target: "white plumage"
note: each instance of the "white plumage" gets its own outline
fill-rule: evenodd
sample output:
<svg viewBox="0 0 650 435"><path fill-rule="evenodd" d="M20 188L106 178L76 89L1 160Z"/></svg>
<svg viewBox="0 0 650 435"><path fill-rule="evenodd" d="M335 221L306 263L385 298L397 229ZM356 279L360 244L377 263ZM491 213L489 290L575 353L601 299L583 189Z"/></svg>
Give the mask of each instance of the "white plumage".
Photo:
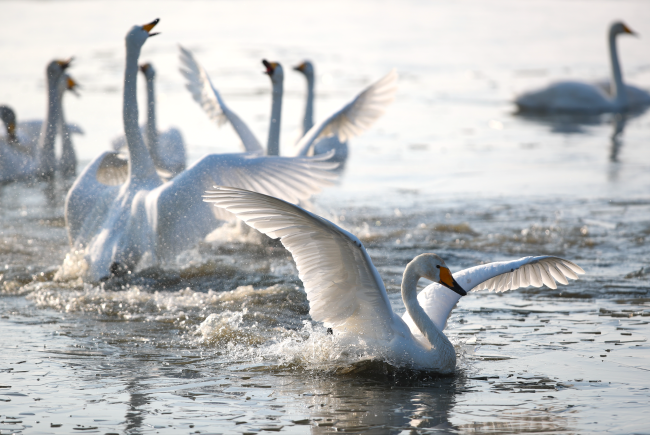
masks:
<svg viewBox="0 0 650 435"><path fill-rule="evenodd" d="M519 281L519 285L536 284L538 268L548 270L556 267L559 272L549 272L561 282L567 281L561 276L576 277L575 273L584 273L576 264L554 257L530 257L513 262L494 263L465 270L452 275L442 259L434 254L421 254L406 266L402 283L402 297L407 310L404 320L395 314L390 304L383 282L363 245L358 238L327 220L297 206L269 196L236 188L215 186L214 190L207 191L203 199L229 211L252 227L273 238L278 238L293 256L310 303L310 313L313 319L333 328L335 334L344 339L357 339L370 349L395 364L448 373L454 371L456 358L453 346L442 332L447 318L461 296L467 294L465 288L477 289L484 284L492 287L491 280L505 276L506 282L511 282L509 275L520 271L527 277ZM417 283L420 277L426 277L435 283L416 297ZM538 278L543 282L552 283L545 278ZM501 283L494 288L502 288Z"/></svg>

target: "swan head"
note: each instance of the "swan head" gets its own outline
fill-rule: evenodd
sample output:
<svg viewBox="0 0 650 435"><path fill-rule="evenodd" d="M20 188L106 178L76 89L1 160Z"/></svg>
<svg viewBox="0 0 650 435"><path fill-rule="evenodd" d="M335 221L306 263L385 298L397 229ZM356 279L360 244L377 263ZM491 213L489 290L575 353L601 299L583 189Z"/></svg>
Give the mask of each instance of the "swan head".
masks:
<svg viewBox="0 0 650 435"><path fill-rule="evenodd" d="M419 276L440 284L448 288L461 296L467 295L467 293L456 281L453 277L449 269L444 262L438 255L431 253L426 253L415 257L407 267L412 267L415 273Z"/></svg>
<svg viewBox="0 0 650 435"><path fill-rule="evenodd" d="M143 46L145 42L149 37L157 35L159 33L151 33L151 31L158 23L160 19L156 19L148 24L143 25L139 25L133 26L126 36L126 42L127 46L135 46L139 48Z"/></svg>
<svg viewBox="0 0 650 435"><path fill-rule="evenodd" d="M314 75L314 69L313 65L310 61L306 60L301 63L293 68L294 70L299 72L303 74L307 77L313 77Z"/></svg>
<svg viewBox="0 0 650 435"><path fill-rule="evenodd" d="M148 80L150 80L154 79L155 75L155 70L151 63L147 63L140 65L140 70L145 76Z"/></svg>
<svg viewBox="0 0 650 435"><path fill-rule="evenodd" d="M65 60L54 60L49 63L46 69L46 73L47 79L49 84L56 86L64 72L70 65L72 61L72 58Z"/></svg>
<svg viewBox="0 0 650 435"><path fill-rule="evenodd" d="M16 118L15 113L12 109L7 106L0 106L0 118L5 124L7 129L7 133L9 141L13 142L17 141L16 130Z"/></svg>
<svg viewBox="0 0 650 435"><path fill-rule="evenodd" d="M632 30L624 23L620 21L619 21L612 23L610 27L610 36L615 36L621 34L628 34L636 36L638 36L639 35Z"/></svg>
<svg viewBox="0 0 650 435"><path fill-rule="evenodd" d="M265 58L262 62L266 69L265 74L269 75L273 83L281 83L283 79L283 71L282 67L279 63L275 62L268 62Z"/></svg>

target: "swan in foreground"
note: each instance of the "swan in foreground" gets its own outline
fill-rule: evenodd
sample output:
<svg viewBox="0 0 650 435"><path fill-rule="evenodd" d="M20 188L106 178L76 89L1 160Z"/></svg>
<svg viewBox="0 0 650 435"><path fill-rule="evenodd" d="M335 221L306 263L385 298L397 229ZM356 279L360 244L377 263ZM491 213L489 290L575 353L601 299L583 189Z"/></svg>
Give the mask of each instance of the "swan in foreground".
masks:
<svg viewBox="0 0 650 435"><path fill-rule="evenodd" d="M169 178L176 176L186 168L186 147L181 132L176 127L171 127L164 131L159 131L157 127L156 104L154 84L156 71L151 63L146 63L140 66L140 70L146 79L147 89L147 124L140 127L145 143L150 152L152 158L157 169L169 176ZM122 135L113 140L112 144L115 151L119 151L126 146L126 137Z"/></svg>
<svg viewBox="0 0 650 435"><path fill-rule="evenodd" d="M258 156L246 154L207 155L173 179L165 183L161 180L138 127L138 108L136 95L138 60L142 46L152 34L149 33L159 21L134 27L126 34L126 59L123 100L123 122L129 155L128 159L121 158L117 152L104 152L89 164L77 179L66 197L65 214L69 240L73 248L83 251L88 268L83 274L87 280L96 281L129 273L139 267L153 266L174 258L185 249L193 246L220 225L226 216L202 201L201 194L215 183L226 183L275 195L294 202L306 199L322 187L330 184L337 177L332 171L338 166L321 158L290 158Z"/></svg>
<svg viewBox="0 0 650 435"><path fill-rule="evenodd" d="M306 60L293 69L303 74L307 83L307 92L305 109L302 121L302 128L301 137L307 134L314 124L315 77L315 72L312 62ZM343 162L347 160L348 154L348 141L343 142L335 135L333 136L325 137L315 142L313 146L313 154L316 155L326 153L333 149L335 153L333 160Z"/></svg>
<svg viewBox="0 0 650 435"><path fill-rule="evenodd" d="M291 253L296 264L310 304L310 315L314 321L322 322L341 338L359 339L394 365L450 373L455 370L456 358L454 347L443 332L447 318L459 299L469 291L483 289L502 291L531 285L539 287L543 284L556 289L555 280L566 285L568 278L574 279L585 271L572 262L553 256L526 257L519 260L481 265L452 274L441 258L434 254L420 254L405 267L402 283L402 298L407 311L403 318L398 317L391 307L385 287L365 248L357 237L323 218L282 200L257 193L230 187L216 186L204 195L204 201L209 202L234 214L250 226L281 242ZM422 276L434 282L417 296L417 283Z"/></svg>
<svg viewBox="0 0 650 435"><path fill-rule="evenodd" d="M385 112L387 106L393 101L396 90L397 72L393 69L387 75L368 87L342 108L321 122L311 127L294 148L294 155L299 156L313 155L313 145L319 140L326 137L335 136L343 142L364 132ZM220 126L229 121L239 136L246 151L252 153L263 153L264 149L250 129L224 102L216 88L213 86L207 73L196 60L190 50L180 47L181 72L187 80L186 86L197 103L201 106L208 116ZM282 90L281 67L278 63L263 61L271 78L273 87L273 96L271 120L267 153L270 155L279 151L279 140Z"/></svg>
<svg viewBox="0 0 650 435"><path fill-rule="evenodd" d="M10 116L5 105L3 111L3 120L8 116L7 130L8 134L5 140L0 140L0 183L16 181L39 180L48 181L53 178L57 164L55 153L55 145L56 135L61 113L58 95L60 83L66 69L69 65L71 60L54 60L49 63L46 69L47 107L46 122L41 123L41 131L36 146L29 144L22 144L16 130L16 119L12 110Z"/></svg>
<svg viewBox="0 0 650 435"><path fill-rule="evenodd" d="M597 114L609 112L619 112L639 110L646 106L650 105L650 93L634 86L624 84L616 44L616 37L620 34L636 34L622 22L614 22L610 27L608 37L609 50L612 73L612 81L604 84L593 84L574 81L565 81L554 83L543 89L528 92L516 98L515 102L520 112L561 112L581 114Z"/></svg>

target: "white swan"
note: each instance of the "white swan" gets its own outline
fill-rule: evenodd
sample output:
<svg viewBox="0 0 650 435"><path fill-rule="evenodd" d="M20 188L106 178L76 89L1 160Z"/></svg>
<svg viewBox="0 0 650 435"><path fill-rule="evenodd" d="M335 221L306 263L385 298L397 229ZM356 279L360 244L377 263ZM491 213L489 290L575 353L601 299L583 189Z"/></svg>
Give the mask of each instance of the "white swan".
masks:
<svg viewBox="0 0 650 435"><path fill-rule="evenodd" d="M196 244L220 224L224 213L215 213L216 209L201 201L201 194L214 183L227 183L276 195L295 202L305 199L337 177L331 171L337 166L322 159L269 157L240 154L207 155L166 184L160 178L138 127L138 110L136 94L139 55L142 47L158 20L143 26L134 26L126 36L126 59L123 101L123 121L129 156L127 160L123 159L115 152L104 152L87 166L71 188L66 198L65 215L70 244L76 249L83 249L88 269L83 276L92 281L131 272L141 265L154 265L173 258L183 250Z"/></svg>
<svg viewBox="0 0 650 435"><path fill-rule="evenodd" d="M14 127L8 129L8 134L5 140L0 141L0 183L13 182L11 181L40 180L47 181L53 178L57 164L54 149L57 130L60 117L60 111L58 95L58 87L65 70L70 65L70 60L62 61L55 60L49 63L46 69L47 101L47 109L46 122L42 123L40 136L36 147L28 144L21 146L19 137L17 135L15 124L15 114L13 117Z"/></svg>
<svg viewBox="0 0 650 435"><path fill-rule="evenodd" d="M455 371L456 357L454 347L442 332L448 315L460 297L466 295L468 290L487 288L499 291L530 285L539 286L543 283L555 287L554 279L567 284L566 277L577 279L576 273L584 273L581 268L570 262L556 257L528 257L514 262L492 263L465 270L452 275L442 259L434 254L421 254L408 264L404 272L402 284L402 298L409 316L404 321L393 312L383 283L366 250L358 238L325 219L279 199L237 188L216 186L204 195L204 200L229 211L252 227L273 238L278 238L291 253L296 264L310 304L310 313L313 320L322 322L342 338L358 338L393 364L448 373ZM417 296L416 286L421 277L435 281L425 295ZM429 292L432 286L441 292ZM429 297L429 293L435 293L437 297Z"/></svg>
<svg viewBox="0 0 650 435"><path fill-rule="evenodd" d="M146 63L140 66L140 70L146 78L147 88L147 124L140 126L141 133L154 161L155 167L162 172L168 174L170 178L175 176L182 172L186 167L186 147L180 130L174 127L171 127L164 131L158 131L157 127L156 104L154 84L156 71L150 63ZM112 141L113 149L119 151L126 146L126 139L123 134Z"/></svg>
<svg viewBox="0 0 650 435"><path fill-rule="evenodd" d="M621 22L615 22L610 25L608 37L609 50L612 73L612 82L604 84L592 84L574 81L565 81L554 83L545 88L528 92L516 98L515 102L520 112L547 112L552 113L561 112L581 114L596 114L610 112L634 111L650 105L650 93L633 86L624 85L617 51L616 38L619 34L636 34Z"/></svg>
<svg viewBox="0 0 650 435"><path fill-rule="evenodd" d="M315 89L315 72L312 62L307 60L293 68L304 75L307 83L307 92L305 110L302 122L302 128L301 137L305 135L314 125L314 111ZM313 154L316 155L326 153L333 149L335 153L333 159L334 161L345 162L348 156L348 141L342 142L336 135L328 137L324 137L314 142L313 149Z"/></svg>
<svg viewBox="0 0 650 435"><path fill-rule="evenodd" d="M368 87L342 108L321 122L313 126L295 147L295 156L312 156L314 143L324 137L335 136L343 142L364 132L383 114L388 104L392 103L396 91L397 73L394 69L384 77ZM200 65L189 50L180 47L181 72L187 80L186 86L195 100L203 109L209 117L219 125L230 122L240 138L246 151L253 153L265 152L260 143L244 122L230 109L226 106L217 89L213 86L207 73ZM281 101L282 87L274 78L276 66L270 75L273 85L272 121L269 132L269 139L279 138ZM266 62L270 65L279 65Z"/></svg>

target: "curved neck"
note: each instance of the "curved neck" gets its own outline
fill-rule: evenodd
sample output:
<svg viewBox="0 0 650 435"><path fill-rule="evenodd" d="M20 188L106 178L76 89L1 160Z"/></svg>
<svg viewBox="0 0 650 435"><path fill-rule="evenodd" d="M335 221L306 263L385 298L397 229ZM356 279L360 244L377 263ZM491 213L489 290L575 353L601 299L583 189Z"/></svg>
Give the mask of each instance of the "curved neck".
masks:
<svg viewBox="0 0 650 435"><path fill-rule="evenodd" d="M267 155L279 155L280 130L283 90L283 85L282 81L277 82L273 81L271 120L269 130L267 146Z"/></svg>
<svg viewBox="0 0 650 435"><path fill-rule="evenodd" d="M46 74L47 92L48 97L47 108L47 112L45 121L42 125L40 137L38 146L40 159L40 170L39 177L47 180L52 179L54 175L56 161L54 148L55 146L56 135L60 113L60 107L58 101L58 83L55 79Z"/></svg>
<svg viewBox="0 0 650 435"><path fill-rule="evenodd" d="M138 60L140 53L140 47L130 47L127 42L126 55L126 63L124 81L123 106L123 119L125 135L129 152L129 181L142 180L154 178L159 180L152 159L144 142L138 125L137 86Z"/></svg>
<svg viewBox="0 0 650 435"><path fill-rule="evenodd" d="M420 305L417 299L417 286L420 276L416 271L414 262L410 262L404 271L401 289L402 289L402 298L407 311L418 328L427 339L433 348L439 351L449 351L453 356L455 363L455 352L451 343L441 331L427 315Z"/></svg>
<svg viewBox="0 0 650 435"><path fill-rule="evenodd" d="M147 121L145 141L147 147L154 162L154 164L160 167L160 159L158 142L159 138L158 137L155 101L154 78L146 77L147 93Z"/></svg>
<svg viewBox="0 0 650 435"><path fill-rule="evenodd" d="M613 100L621 108L627 106L627 101L625 89L622 76L622 73L618 57L616 42L616 34L610 32L608 40L613 83Z"/></svg>
<svg viewBox="0 0 650 435"><path fill-rule="evenodd" d="M304 116L303 121L303 128L302 137L313 127L314 123L313 119L314 103L314 83L315 81L313 72L305 75L307 82L307 96Z"/></svg>

